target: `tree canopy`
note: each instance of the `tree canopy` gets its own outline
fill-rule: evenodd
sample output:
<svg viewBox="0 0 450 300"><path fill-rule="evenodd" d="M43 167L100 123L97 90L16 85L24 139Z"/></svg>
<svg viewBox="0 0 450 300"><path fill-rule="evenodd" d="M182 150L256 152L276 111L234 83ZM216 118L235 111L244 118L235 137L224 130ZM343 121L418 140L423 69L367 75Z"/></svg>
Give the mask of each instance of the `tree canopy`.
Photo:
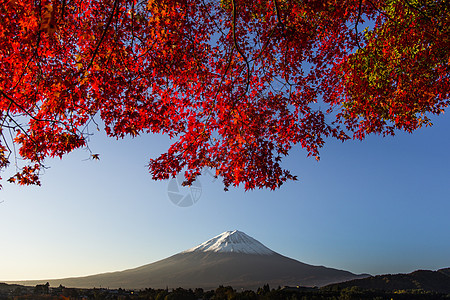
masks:
<svg viewBox="0 0 450 300"><path fill-rule="evenodd" d="M329 136L344 141L351 138L360 139L371 133L393 135L396 130L413 131L430 123L430 116L441 114L450 102L450 4L446 0L115 0L0 0L0 169L7 168L14 153L24 161L15 175L7 180L21 184L39 184L39 174L47 157L59 157L78 148L86 147L91 128L103 127L109 137L120 138L147 133L163 133L174 139L166 153L150 160L148 167L153 179L166 179L184 171L189 185L205 167L215 170L215 174L223 179L225 187L244 184L246 189L266 187L274 190L287 180L296 178L281 163L294 145L301 145L309 156L319 157L319 150Z"/></svg>

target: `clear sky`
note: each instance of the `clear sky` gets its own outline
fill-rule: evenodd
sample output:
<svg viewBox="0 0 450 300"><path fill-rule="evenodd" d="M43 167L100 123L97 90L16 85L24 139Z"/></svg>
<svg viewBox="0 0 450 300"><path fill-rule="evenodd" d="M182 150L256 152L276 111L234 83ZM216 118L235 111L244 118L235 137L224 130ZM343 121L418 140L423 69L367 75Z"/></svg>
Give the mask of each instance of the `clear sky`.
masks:
<svg viewBox="0 0 450 300"><path fill-rule="evenodd" d="M192 247L227 230L238 229L255 238L276 252L309 264L345 269L355 273L375 274L409 272L418 269L437 269L450 266L450 116L445 115L434 119L434 127L422 129L412 134L400 133L394 137L371 136L362 142L352 141L344 143L328 140L321 154L320 163L307 156L300 147L291 152L285 163L300 180L288 183L277 191L260 190L245 192L240 188L224 192L221 182L206 174L201 177L202 193L197 203L189 207L180 207L172 203L168 196L168 181L154 182L146 169L147 160L164 151L169 143L165 137L151 135L120 141L107 139L99 133L92 137L90 146L94 153L100 153L100 161L86 160L90 154L81 150L67 156L62 160L57 159L46 162L50 167L42 178L42 187L19 187L5 182L0 196L0 243L0 280L45 279L86 275L132 268L159 260Z"/></svg>

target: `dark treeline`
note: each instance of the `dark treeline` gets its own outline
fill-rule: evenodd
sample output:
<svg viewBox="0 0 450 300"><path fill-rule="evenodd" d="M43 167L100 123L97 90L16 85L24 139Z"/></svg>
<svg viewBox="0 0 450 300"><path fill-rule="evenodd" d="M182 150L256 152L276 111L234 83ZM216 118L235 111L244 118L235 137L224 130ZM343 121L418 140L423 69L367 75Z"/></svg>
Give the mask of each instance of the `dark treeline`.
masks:
<svg viewBox="0 0 450 300"><path fill-rule="evenodd" d="M255 291L249 290L236 290L229 286L221 286L214 290L210 290L206 291L200 288L192 289L185 289L181 288L171 289L154 289L150 288L137 291L133 290L115 289L86 289L66 288L62 286L55 288L51 288L47 285L39 285L35 287L14 286L14 289L6 290L0 290L0 300L12 300L29 299L38 300L42 299L53 300L63 300L108 299L119 300L138 299L161 300L262 300L268 299L273 300L296 300L310 299L314 300L329 299L341 300L354 299L372 299L376 300L393 299L399 300L408 299L450 299L450 294L437 293L420 290L401 290L393 292L387 292L371 290L363 290L356 287L352 287L340 289L328 289L293 287L279 287L275 289L270 289L269 285L265 285Z"/></svg>

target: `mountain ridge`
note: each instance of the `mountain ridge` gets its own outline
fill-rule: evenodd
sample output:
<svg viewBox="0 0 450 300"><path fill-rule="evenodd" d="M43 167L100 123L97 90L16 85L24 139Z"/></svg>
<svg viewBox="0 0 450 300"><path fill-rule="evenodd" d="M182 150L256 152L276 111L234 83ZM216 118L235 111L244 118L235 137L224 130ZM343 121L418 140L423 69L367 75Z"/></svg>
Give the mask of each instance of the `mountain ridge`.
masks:
<svg viewBox="0 0 450 300"><path fill-rule="evenodd" d="M444 268L436 271L426 270L417 270L406 274L402 273L396 274L388 274L366 277L368 278L356 279L326 286L327 289L338 289L354 287L370 290L380 290L386 292L393 292L399 290L422 290L431 292L450 293L450 268Z"/></svg>

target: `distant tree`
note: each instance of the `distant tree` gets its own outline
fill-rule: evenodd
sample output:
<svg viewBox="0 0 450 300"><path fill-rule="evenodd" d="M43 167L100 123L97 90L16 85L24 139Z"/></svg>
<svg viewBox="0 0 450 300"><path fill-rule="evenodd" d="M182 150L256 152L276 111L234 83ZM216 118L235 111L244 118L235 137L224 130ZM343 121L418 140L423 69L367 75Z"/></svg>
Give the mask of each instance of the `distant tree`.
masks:
<svg viewBox="0 0 450 300"><path fill-rule="evenodd" d="M197 299L202 299L204 296L204 292L203 288L195 288L194 293Z"/></svg>
<svg viewBox="0 0 450 300"><path fill-rule="evenodd" d="M197 299L194 293L191 289L187 290L182 288L177 288L169 293L169 294L165 296L164 300L177 300L181 299L190 300L197 300Z"/></svg>
<svg viewBox="0 0 450 300"><path fill-rule="evenodd" d="M235 299L236 295L236 291L230 286L225 286L227 287L221 286L219 286L215 291L214 296L210 299L213 300L230 300Z"/></svg>
<svg viewBox="0 0 450 300"><path fill-rule="evenodd" d="M63 291L63 296L76 299L79 297L80 297L80 291L78 289L74 288L64 288Z"/></svg>
<svg viewBox="0 0 450 300"><path fill-rule="evenodd" d="M49 294L49 284L48 282L45 284L36 285L34 290L34 294Z"/></svg>
<svg viewBox="0 0 450 300"><path fill-rule="evenodd" d="M169 293L167 290L159 290L157 294L156 295L155 300L164 300L165 298Z"/></svg>
<svg viewBox="0 0 450 300"><path fill-rule="evenodd" d="M257 294L260 295L265 295L269 293L270 291L270 289L269 284L264 284L263 287L259 287L257 290Z"/></svg>
<svg viewBox="0 0 450 300"><path fill-rule="evenodd" d="M258 299L258 295L253 291L250 290L246 290L241 292L237 295L237 299L240 300L256 300Z"/></svg>

